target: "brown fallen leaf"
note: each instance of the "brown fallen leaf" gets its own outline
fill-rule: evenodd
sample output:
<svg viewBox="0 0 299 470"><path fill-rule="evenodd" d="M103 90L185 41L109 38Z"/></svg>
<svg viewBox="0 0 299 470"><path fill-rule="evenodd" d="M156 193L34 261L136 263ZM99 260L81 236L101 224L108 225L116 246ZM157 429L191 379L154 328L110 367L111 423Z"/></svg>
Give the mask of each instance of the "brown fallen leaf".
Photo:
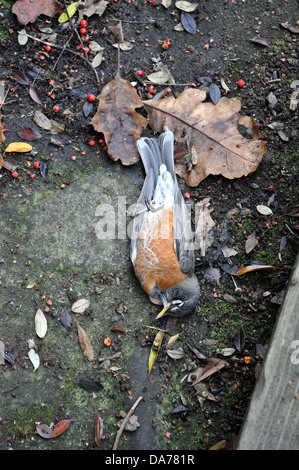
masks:
<svg viewBox="0 0 299 470"><path fill-rule="evenodd" d="M90 340L88 336L82 327L77 323L77 327L78 333L79 343L82 350L84 356L87 360L92 361L94 358L94 354L92 345Z"/></svg>
<svg viewBox="0 0 299 470"><path fill-rule="evenodd" d="M39 424L36 426L36 430L39 435L45 439L51 439L53 433L52 428L45 424Z"/></svg>
<svg viewBox="0 0 299 470"><path fill-rule="evenodd" d="M192 383L192 386L194 386L201 381L205 379L216 372L222 369L223 368L228 366L228 364L226 361L219 359L221 360L219 360L213 364L211 366L204 374Z"/></svg>
<svg viewBox="0 0 299 470"><path fill-rule="evenodd" d="M100 447L101 441L103 434L103 421L101 417L99 416L96 417L95 426L95 444L98 449Z"/></svg>
<svg viewBox="0 0 299 470"><path fill-rule="evenodd" d="M269 269L282 269L280 268L275 266L267 265L248 265L250 266L246 266L237 271L237 275L242 275L253 271Z"/></svg>
<svg viewBox="0 0 299 470"><path fill-rule="evenodd" d="M34 2L31 0L17 0L12 7L12 11L17 17L19 24L24 25L30 23L34 23L40 15L45 15L49 17L53 17L57 13L61 12L61 9L57 3L53 0L34 0Z"/></svg>
<svg viewBox="0 0 299 470"><path fill-rule="evenodd" d="M33 141L41 138L42 136L36 129L29 127L25 127L16 132L19 137L28 141Z"/></svg>
<svg viewBox="0 0 299 470"><path fill-rule="evenodd" d="M287 29L293 33L298 34L299 32L299 28L298 26L294 26L290 25L287 23L281 23L281 26L286 29Z"/></svg>
<svg viewBox="0 0 299 470"><path fill-rule="evenodd" d="M106 84L98 97L99 101L97 110L92 120L92 125L96 131L104 134L108 155L113 161L121 160L123 165L131 165L136 163L139 159L139 154L137 149L136 142L140 137L143 129L147 126L148 122L147 118L134 111L138 108L142 108L143 104L135 89L128 81L121 78L118 70L115 79Z"/></svg>
<svg viewBox="0 0 299 470"><path fill-rule="evenodd" d="M55 425L55 426L52 433L52 438L58 437L60 435L64 432L66 431L66 430L69 426L71 422L71 420L63 420L59 422Z"/></svg>
<svg viewBox="0 0 299 470"><path fill-rule="evenodd" d="M143 102L149 116L149 124L153 130L160 133L166 130L171 130L174 134L177 144L188 144L190 151L190 160L188 164L176 164L175 168L178 175L183 178L189 186L195 187L210 174L221 175L229 179L245 176L256 170L261 161L266 149L264 142L259 140L257 125L251 117L239 115L241 104L240 99L222 97L216 104L205 102L206 92L198 89L188 88L181 93L177 98L167 97L160 100L151 99Z"/></svg>
<svg viewBox="0 0 299 470"><path fill-rule="evenodd" d="M42 105L43 103L41 95L36 85L31 84L29 87L29 93L33 101L34 101L38 104L40 104Z"/></svg>

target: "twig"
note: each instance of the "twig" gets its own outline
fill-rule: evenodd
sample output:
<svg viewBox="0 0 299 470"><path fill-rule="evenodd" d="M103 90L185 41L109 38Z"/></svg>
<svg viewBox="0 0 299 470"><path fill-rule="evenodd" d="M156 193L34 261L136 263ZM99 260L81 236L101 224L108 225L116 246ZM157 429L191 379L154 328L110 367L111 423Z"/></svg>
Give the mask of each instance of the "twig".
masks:
<svg viewBox="0 0 299 470"><path fill-rule="evenodd" d="M96 76L97 82L99 82L99 78L97 72L90 62L89 61L89 60L77 53L70 49L67 49L67 51L83 60L84 61L91 67L94 72ZM49 45L54 48L63 49L64 49L64 46L60 46L60 45L48 42L32 36L26 33L26 36L31 39L33 39L33 40L44 44Z"/></svg>
<svg viewBox="0 0 299 470"><path fill-rule="evenodd" d="M139 403L143 398L144 397L140 396L133 405L127 414L122 423L117 433L113 446L112 450L116 450L118 445L119 440L127 422L131 416L134 412Z"/></svg>
<svg viewBox="0 0 299 470"><path fill-rule="evenodd" d="M285 224L287 228L293 236L295 236L298 240L299 238L291 229L287 224Z"/></svg>
<svg viewBox="0 0 299 470"><path fill-rule="evenodd" d="M73 36L73 32L67 41L64 45L54 65L52 69L52 71L54 71L61 57L69 43Z"/></svg>
<svg viewBox="0 0 299 470"><path fill-rule="evenodd" d="M117 358L122 356L122 353L120 352L118 352L113 355L99 358L98 359L99 362L102 362L108 359L111 360L113 360Z"/></svg>

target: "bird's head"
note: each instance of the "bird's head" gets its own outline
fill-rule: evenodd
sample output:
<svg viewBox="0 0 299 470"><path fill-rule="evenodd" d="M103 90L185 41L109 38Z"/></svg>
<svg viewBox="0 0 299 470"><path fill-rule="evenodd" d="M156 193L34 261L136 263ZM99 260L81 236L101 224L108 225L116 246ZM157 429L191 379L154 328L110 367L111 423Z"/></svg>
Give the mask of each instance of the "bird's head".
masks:
<svg viewBox="0 0 299 470"><path fill-rule="evenodd" d="M164 306L163 310L159 313L155 319L159 319L165 315L176 317L184 316L194 312L198 304L199 299L200 295L200 290L198 281L195 275L188 277L179 283L174 286L168 288L161 291L160 296Z"/></svg>

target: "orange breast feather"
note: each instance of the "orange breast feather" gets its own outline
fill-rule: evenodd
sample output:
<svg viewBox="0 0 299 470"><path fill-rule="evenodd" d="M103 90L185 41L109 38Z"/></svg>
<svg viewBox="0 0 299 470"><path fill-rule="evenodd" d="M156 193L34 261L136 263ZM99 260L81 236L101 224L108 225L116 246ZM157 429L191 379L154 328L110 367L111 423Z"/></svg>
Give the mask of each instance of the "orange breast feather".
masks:
<svg viewBox="0 0 299 470"><path fill-rule="evenodd" d="M186 278L186 275L181 271L174 248L173 231L173 214L172 209L166 208L154 213L150 213L143 223L138 237L137 246L137 253L134 265L136 275L145 291L149 294L153 293L154 285L159 291L174 285Z"/></svg>

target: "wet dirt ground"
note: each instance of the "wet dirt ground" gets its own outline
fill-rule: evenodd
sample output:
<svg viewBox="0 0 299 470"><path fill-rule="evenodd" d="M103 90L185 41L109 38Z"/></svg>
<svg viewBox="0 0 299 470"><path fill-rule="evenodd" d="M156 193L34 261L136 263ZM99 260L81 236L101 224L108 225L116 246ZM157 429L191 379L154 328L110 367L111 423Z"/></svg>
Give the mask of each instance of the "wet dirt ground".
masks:
<svg viewBox="0 0 299 470"><path fill-rule="evenodd" d="M44 44L31 39L22 47L18 42L18 32L22 29L11 9L12 1L2 1L0 12L0 79L8 94L2 110L6 141L1 145L2 155L9 142L21 141L16 132L23 127L35 127L43 137L31 143L34 150L28 154L6 154L5 159L18 167L19 179L4 167L0 171L0 336L8 355L1 369L0 414L0 449L59 449L90 450L95 448L94 424L97 416L102 417L104 433L100 449L110 450L114 443L121 411L128 411L139 396L143 397L135 412L140 425L135 431L123 433L117 448L129 450L193 450L208 449L220 442L222 447L232 449L239 433L279 310L278 296L284 292L298 248L298 232L295 219L289 216L298 206L298 109L290 110L291 85L298 77L298 55L297 34L284 27L281 22L295 27L298 16L298 1L202 1L192 14L197 26L196 34L173 30L180 21L181 11L174 6L153 6L151 1L109 1L102 16L93 15L88 20L88 35L104 48L103 61L97 69L99 83L91 68L78 56L65 52L53 70L61 49L45 53ZM174 349L182 348L183 358L173 359L162 348L149 382L147 376L147 359L155 333L157 307L151 304L136 280L129 258L129 240L126 236L101 241L95 235L99 204L107 204L120 234L132 219L120 217L139 195L144 177L141 162L128 168L110 160L90 122L96 108L86 117L83 108L88 93L99 94L103 86L114 78L117 68L117 54L109 28L121 19L124 37L133 47L121 53L121 75L135 84L142 99L148 98L148 89L135 77L138 69L150 74L159 58L171 71L177 84L170 87L176 97L187 85L201 87L201 77L209 77L220 87L222 78L229 88L228 97L238 96L242 103L242 114L251 115L259 125L260 134L268 148L257 171L246 177L232 181L216 176L206 178L197 188L188 188L182 179L179 184L188 202L195 204L208 196L215 226L213 244L204 257L197 255L196 272L201 284L201 301L197 312L172 324L167 337L181 333ZM194 396L188 377L205 365L188 347L187 342L209 357L225 358L231 366L206 379L208 394ZM41 28L50 27L57 34L57 44L62 44L69 38L70 30L59 27L57 19L40 16L36 22L25 27L28 34L41 40ZM71 419L70 427L56 439L44 439L36 433L36 423L53 424L65 419ZM64 126L64 131L54 135L37 127L33 117L37 109ZM71 313L72 323L67 327L61 322L61 312L80 298L90 299L90 307L82 314ZM38 88L43 100L42 107L32 100L26 86L18 84L13 77L16 70L22 70ZM78 340L77 323L86 331L92 343L96 358L90 362L84 359ZM267 270L232 279L238 268L254 262L277 266L280 270ZM38 308L47 312L48 332L42 340L35 334L34 317ZM40 363L36 372L28 356L30 339L34 339ZM253 230L260 241L254 250L246 255L245 242ZM46 161L49 167L47 182L33 166L33 161ZM258 204L269 205L274 213L266 217L255 210ZM236 343L241 327L245 336L245 344L238 350ZM219 355L218 348L235 348L230 356ZM236 250L236 255L224 258L223 247ZM121 357L103 363L100 359L121 352ZM256 35L267 41L267 46L251 41ZM74 35L69 46L75 51L79 41ZM277 101L273 107L267 98L272 91ZM172 43L166 50L161 47L167 37ZM112 345L108 348L104 343L105 337L111 337ZM60 113L53 112L54 104L60 107ZM245 87L237 86L240 79L244 81ZM155 85L157 92L166 87ZM116 327L125 331L110 331ZM36 174L34 180L27 172Z"/></svg>

